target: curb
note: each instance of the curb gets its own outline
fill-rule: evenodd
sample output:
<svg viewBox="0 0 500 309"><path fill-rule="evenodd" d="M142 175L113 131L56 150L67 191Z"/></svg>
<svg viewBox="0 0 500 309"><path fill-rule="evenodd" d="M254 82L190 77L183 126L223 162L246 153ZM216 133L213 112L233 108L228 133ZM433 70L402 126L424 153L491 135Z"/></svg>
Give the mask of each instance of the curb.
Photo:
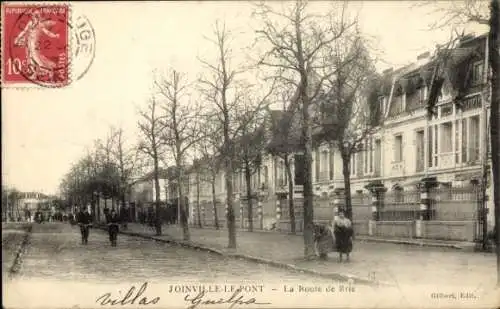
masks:
<svg viewBox="0 0 500 309"><path fill-rule="evenodd" d="M26 234L24 235L23 240L20 245L16 253L13 264L12 265L9 270L9 277L12 277L19 273L20 267L21 269L22 258L28 247L30 240L32 232L33 226L29 225L26 230Z"/></svg>
<svg viewBox="0 0 500 309"><path fill-rule="evenodd" d="M345 281L352 281L355 283L372 286L394 286L394 284L370 280L353 275L336 273L324 273L309 269L298 267L292 264L289 264L254 256L237 253L230 253L226 252L190 241L177 240L172 238L168 239L160 238L157 236L151 236L133 232L121 231L118 233L130 236L139 237L172 244L179 245L186 248L202 250L220 255L220 256L246 260L258 263L269 265L275 267L294 271L334 280Z"/></svg>
<svg viewBox="0 0 500 309"><path fill-rule="evenodd" d="M434 247L447 248L459 250L465 250L470 249L466 246L462 246L453 244L441 243L433 243L414 241L408 240L386 239L381 239L365 238L362 236L358 236L357 239L361 241L369 242L386 243L398 244L415 246L428 247Z"/></svg>
<svg viewBox="0 0 500 309"><path fill-rule="evenodd" d="M468 246L464 246L448 243L422 242L409 240L391 239L371 238L367 236L361 235L356 235L355 238L360 241L370 242L385 243L398 244L416 246L424 247L447 248L451 249L460 250L473 251L473 243L470 247ZM249 232L240 228L235 231L239 232L254 233L277 233L285 235L294 235L298 236L302 235L302 232L298 232L294 234L287 232L281 232L262 230L258 230L254 229L253 232ZM205 226L204 228L212 230L217 230L210 226ZM200 229L196 227L194 228Z"/></svg>

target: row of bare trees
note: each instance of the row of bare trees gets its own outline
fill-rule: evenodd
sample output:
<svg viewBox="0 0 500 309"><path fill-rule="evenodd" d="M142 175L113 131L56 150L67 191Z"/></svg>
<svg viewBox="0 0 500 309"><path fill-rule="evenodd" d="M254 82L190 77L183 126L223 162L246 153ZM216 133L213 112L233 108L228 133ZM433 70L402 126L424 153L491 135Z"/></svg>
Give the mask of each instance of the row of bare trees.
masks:
<svg viewBox="0 0 500 309"><path fill-rule="evenodd" d="M304 193L303 217L304 227L304 254L306 258L314 257L313 224L312 152L316 144L325 143L340 150L342 159L348 217L352 214L350 199L350 162L352 155L380 125L378 106L379 77L376 73L366 38L359 30L357 20L346 13L346 4L335 2L328 11L312 12L307 2L297 1L291 6L287 3L274 5L260 4L255 7L254 18L260 22L252 46L263 50L251 65L242 66L235 63L233 35L223 23L215 23L213 37L209 39L215 52L215 59L198 59L206 73L193 80L176 68L170 68L165 72L157 72L154 82L154 91L140 114L138 125L140 136L133 156L129 157L117 147L119 138L108 139L92 159L87 158L75 166L65 182L67 188L81 187L82 179L92 179L90 188L75 196L93 198L88 192L99 192L118 199L123 197L138 161L145 162L153 169L157 218L156 232L161 235L160 208L160 181L162 168L174 163L178 197L186 195L185 181L188 164L196 173L198 187L203 178L211 183L214 210L216 213L215 182L220 173L224 174L227 211L228 247L237 247L236 239L233 188L233 173L241 172L245 175L247 196L251 195L250 178L257 171L265 152L284 159L288 177L291 181L291 161L298 152L304 164L302 168ZM266 124L270 103L284 106L284 116L270 126L278 141L269 145L265 136L269 128ZM190 239L187 221L187 207L184 198L179 198L179 218L186 241ZM252 200L248 198L249 230L253 228ZM289 198L290 216L295 227L293 198ZM289 197L293 196L293 185L289 181ZM260 80L250 82L249 75ZM68 196L72 196L71 189L67 189ZM220 225L216 218L216 228ZM197 205L199 214L199 195Z"/></svg>
<svg viewBox="0 0 500 309"><path fill-rule="evenodd" d="M105 140L96 140L92 146L82 158L72 166L70 170L64 177L60 185L60 192L69 206L84 206L91 204L94 209L100 209L100 203L102 197L104 201L111 200L111 209L124 207L129 193L132 180L136 175L142 163L136 149L127 145L123 129L111 127L108 135ZM104 205L105 209L109 205Z"/></svg>

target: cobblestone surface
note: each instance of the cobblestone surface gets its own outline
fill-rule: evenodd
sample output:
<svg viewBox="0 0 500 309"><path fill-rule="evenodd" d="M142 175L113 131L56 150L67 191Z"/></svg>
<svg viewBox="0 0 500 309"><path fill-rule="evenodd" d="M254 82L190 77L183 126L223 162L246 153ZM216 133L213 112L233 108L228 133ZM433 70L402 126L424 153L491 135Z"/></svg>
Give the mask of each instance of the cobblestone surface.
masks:
<svg viewBox="0 0 500 309"><path fill-rule="evenodd" d="M303 237L278 233L262 233L237 231L238 253L270 259L304 268L326 273L334 273L349 274L368 279L373 279L394 284L414 284L456 286L466 285L479 286L483 285L492 286L495 281L495 271L496 263L494 254L465 252L454 249L423 247L382 243L361 242L355 241L351 259L351 263L338 264L336 254L330 254L330 259L325 262L303 260ZM191 228L191 241L222 250L227 246L227 229L216 230ZM182 231L176 226L164 227L164 234L175 239L182 239ZM131 224L129 230L153 236L153 232L137 224Z"/></svg>
<svg viewBox="0 0 500 309"><path fill-rule="evenodd" d="M296 272L292 272L261 264L224 257L211 253L184 248L178 246L131 236L119 235L117 247L110 247L108 236L104 231L95 228L90 231L89 243L85 246L80 244L80 236L78 227L72 227L66 224L41 224L34 227L29 248L24 257L18 279L38 279L49 278L55 280L71 281L106 282L113 283L127 281L147 281L152 282L177 281L216 282L222 280L229 282L255 281L266 282L302 282L306 280L312 280L310 276ZM314 281L320 283L332 283L327 279L315 278Z"/></svg>

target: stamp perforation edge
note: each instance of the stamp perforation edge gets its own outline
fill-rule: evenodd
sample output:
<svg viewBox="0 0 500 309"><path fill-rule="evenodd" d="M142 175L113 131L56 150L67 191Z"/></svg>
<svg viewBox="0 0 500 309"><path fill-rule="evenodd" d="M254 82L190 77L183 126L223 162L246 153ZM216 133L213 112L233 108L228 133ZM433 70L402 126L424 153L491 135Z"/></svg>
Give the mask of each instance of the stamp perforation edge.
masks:
<svg viewBox="0 0 500 309"><path fill-rule="evenodd" d="M2 38L0 44L0 87L3 89L7 89L25 91L36 90L68 88L73 84L72 75L73 61L70 60L67 69L68 77L67 75L68 80L67 84L62 87L58 86L43 85L42 86L32 82L20 83L13 84L5 83L4 72L4 50L5 46L4 37L4 23L5 19L4 12L4 7L10 4L18 6L24 6L27 8L36 8L42 6L59 7L63 7L67 8L68 19L68 23L72 24L73 16L73 12L71 2L43 2L1 2L1 11L0 36ZM67 32L68 51L68 57L71 57L73 51L72 50L73 36L69 28Z"/></svg>

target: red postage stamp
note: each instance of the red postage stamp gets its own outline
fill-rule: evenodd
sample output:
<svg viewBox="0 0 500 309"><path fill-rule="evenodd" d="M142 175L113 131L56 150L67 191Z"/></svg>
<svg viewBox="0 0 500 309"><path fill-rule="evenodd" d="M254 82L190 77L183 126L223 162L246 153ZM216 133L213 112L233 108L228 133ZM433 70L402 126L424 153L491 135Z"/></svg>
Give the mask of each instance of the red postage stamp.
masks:
<svg viewBox="0 0 500 309"><path fill-rule="evenodd" d="M65 4L21 4L11 3L2 5L2 73L2 81L4 85L33 83L44 87L62 87L69 84L70 80L69 65L70 61L69 26L69 7Z"/></svg>

